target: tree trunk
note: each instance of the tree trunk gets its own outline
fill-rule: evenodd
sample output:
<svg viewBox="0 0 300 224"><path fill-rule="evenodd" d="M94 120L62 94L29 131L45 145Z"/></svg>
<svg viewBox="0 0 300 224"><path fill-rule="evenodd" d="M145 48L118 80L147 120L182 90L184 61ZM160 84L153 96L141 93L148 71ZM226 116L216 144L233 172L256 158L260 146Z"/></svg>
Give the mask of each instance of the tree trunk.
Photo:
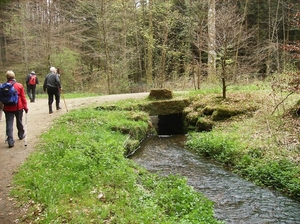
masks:
<svg viewBox="0 0 300 224"><path fill-rule="evenodd" d="M3 31L2 32L3 28L3 24L4 23L0 22L0 67L3 67L5 58L5 40L4 33L2 33Z"/></svg>
<svg viewBox="0 0 300 224"><path fill-rule="evenodd" d="M201 78L202 66L202 57L201 53L200 53L198 65L197 74L197 89L200 89Z"/></svg>
<svg viewBox="0 0 300 224"><path fill-rule="evenodd" d="M226 71L226 57L222 58L221 58L222 74L221 73L222 87L222 95L223 99L226 99L226 78L227 80ZM226 56L226 53L225 54Z"/></svg>
<svg viewBox="0 0 300 224"><path fill-rule="evenodd" d="M152 50L153 42L154 42L153 39L153 27L152 10L152 0L149 0L149 36L147 39L147 56L146 73L147 85L150 86L154 85L153 84L153 77L152 79L153 73L152 75L153 67L153 48Z"/></svg>
<svg viewBox="0 0 300 224"><path fill-rule="evenodd" d="M167 26L163 37L164 41L163 39L163 45L161 59L161 70L160 79L159 77L160 83L159 81L160 88L162 88L166 79L165 78L166 61L167 48L168 46L167 47L168 35L168 28Z"/></svg>
<svg viewBox="0 0 300 224"><path fill-rule="evenodd" d="M227 95L226 97L226 80L223 76L222 81L222 95L223 99L226 99Z"/></svg>
<svg viewBox="0 0 300 224"><path fill-rule="evenodd" d="M208 20L208 76L215 76L216 72L216 53L215 49L216 43L216 30L215 26L216 20L215 22L216 17L215 2L215 0L209 0Z"/></svg>
<svg viewBox="0 0 300 224"><path fill-rule="evenodd" d="M104 45L105 51L105 70L107 82L107 88L108 93L111 93L111 74L112 74L110 62L110 56L109 47L107 41L107 25L105 22L105 20L102 20L102 29L103 33L102 35L103 39L102 40ZM105 10L104 1L102 1L101 8L102 13L103 15L105 14Z"/></svg>

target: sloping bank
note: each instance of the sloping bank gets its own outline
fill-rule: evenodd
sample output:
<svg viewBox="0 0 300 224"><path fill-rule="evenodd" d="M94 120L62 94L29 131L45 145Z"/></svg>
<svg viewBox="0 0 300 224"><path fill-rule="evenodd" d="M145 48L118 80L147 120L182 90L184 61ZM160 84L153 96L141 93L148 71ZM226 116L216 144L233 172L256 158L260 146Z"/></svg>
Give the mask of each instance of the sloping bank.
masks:
<svg viewBox="0 0 300 224"><path fill-rule="evenodd" d="M251 91L253 92L241 93L236 92L228 94L226 101L215 94L198 94L194 96L192 102L189 107L185 108L186 120L192 130L189 135L185 146L206 157L218 162L239 175L244 178L251 181L260 186L266 187L281 192L286 195L300 201L300 174L299 137L300 119L295 112L300 104L297 96L281 107L273 114L275 106L273 102L272 95L267 91Z"/></svg>
<svg viewBox="0 0 300 224"><path fill-rule="evenodd" d="M86 108L70 112L59 118L47 133L42 134L41 141L37 151L21 166L19 171L14 177L14 189L11 193L17 198L21 206L27 209L26 216L20 220L27 223L221 223L213 218L213 203L187 185L186 180L180 177L161 177L151 174L124 157L124 153L127 147L134 147L149 133L153 131L148 119L148 114L141 112L125 111L116 109L107 111L93 108Z"/></svg>

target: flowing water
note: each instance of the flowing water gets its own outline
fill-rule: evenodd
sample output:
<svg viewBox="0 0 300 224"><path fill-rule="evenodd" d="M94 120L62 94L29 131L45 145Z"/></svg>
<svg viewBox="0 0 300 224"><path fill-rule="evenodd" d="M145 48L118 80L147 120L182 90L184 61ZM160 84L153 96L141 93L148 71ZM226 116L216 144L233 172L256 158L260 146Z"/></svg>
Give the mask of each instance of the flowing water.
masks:
<svg viewBox="0 0 300 224"><path fill-rule="evenodd" d="M178 174L187 178L189 185L193 186L195 190L200 191L215 203L215 217L228 223L253 224L280 223L293 224L300 223L300 203L283 196L280 194L257 186L222 168L222 166L215 164L188 150L184 149L185 135L180 135L176 136L154 136L150 137L144 141L141 148L130 158L143 167L152 172L160 173L162 175Z"/></svg>

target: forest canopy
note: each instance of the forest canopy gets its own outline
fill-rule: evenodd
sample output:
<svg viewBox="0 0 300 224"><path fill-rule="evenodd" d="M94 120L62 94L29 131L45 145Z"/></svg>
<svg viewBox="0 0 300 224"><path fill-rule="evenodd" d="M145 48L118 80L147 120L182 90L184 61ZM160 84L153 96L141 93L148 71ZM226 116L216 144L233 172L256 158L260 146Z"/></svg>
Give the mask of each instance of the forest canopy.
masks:
<svg viewBox="0 0 300 224"><path fill-rule="evenodd" d="M297 69L299 58L291 57L293 52L284 50L283 45L293 45L300 37L299 27L294 24L299 7L299 0L259 0L255 1L243 0L214 0L202 1L180 0L113 0L109 1L95 0L26 0L20 1L9 0L0 2L0 70L3 75L7 69L13 69L20 79L33 70L42 78L48 73L50 66L59 67L62 72L61 77L65 91L90 91L107 94L145 91L154 88L170 87L174 89L187 88L199 89L204 79L216 80L222 83L223 93L228 85L246 77L261 76L265 77L273 73L280 73L288 69Z"/></svg>

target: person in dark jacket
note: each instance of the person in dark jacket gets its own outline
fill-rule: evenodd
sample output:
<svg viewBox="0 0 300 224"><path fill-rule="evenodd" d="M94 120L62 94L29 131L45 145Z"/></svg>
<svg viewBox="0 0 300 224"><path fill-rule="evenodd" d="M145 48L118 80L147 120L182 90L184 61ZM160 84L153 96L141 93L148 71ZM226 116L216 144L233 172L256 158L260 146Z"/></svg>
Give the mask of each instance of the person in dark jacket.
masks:
<svg viewBox="0 0 300 224"><path fill-rule="evenodd" d="M36 84L39 84L38 79L38 78L33 70L30 74L28 74L25 81L26 81L27 89L27 94L30 100L30 102L35 102L36 88ZM31 78L35 79L35 82L33 83L29 80L31 80Z"/></svg>
<svg viewBox="0 0 300 224"><path fill-rule="evenodd" d="M6 121L6 132L7 138L6 140L8 143L9 148L13 147L15 142L14 140L13 133L13 129L14 117L16 117L16 125L18 132L18 136L20 140L24 139L25 137L25 132L24 127L22 121L23 115L23 111L28 112L27 102L24 88L22 84L15 81L15 75L13 71L9 70L6 74L7 82L14 83L14 87L15 89L18 93L18 103L15 105L4 105L3 112L4 110Z"/></svg>
<svg viewBox="0 0 300 224"><path fill-rule="evenodd" d="M52 104L54 100L54 95L55 97L56 105L56 109L58 110L62 108L59 106L60 102L60 97L61 85L60 80L55 67L51 67L50 69L50 73L48 74L47 75L44 82L43 87L44 92L47 92L48 96L48 102L49 110L49 114L52 114L53 112L52 108Z"/></svg>

